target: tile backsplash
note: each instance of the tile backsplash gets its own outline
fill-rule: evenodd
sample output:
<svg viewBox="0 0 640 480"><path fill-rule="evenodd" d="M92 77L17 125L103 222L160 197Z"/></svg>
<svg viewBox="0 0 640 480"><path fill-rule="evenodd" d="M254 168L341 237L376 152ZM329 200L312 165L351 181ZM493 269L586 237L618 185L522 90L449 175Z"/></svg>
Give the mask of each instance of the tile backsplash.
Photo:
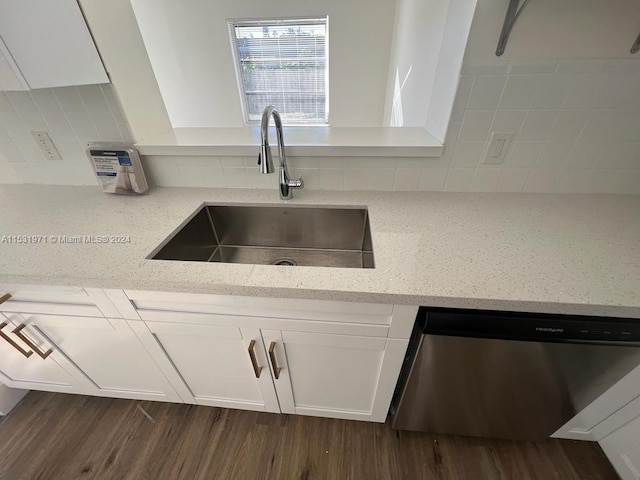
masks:
<svg viewBox="0 0 640 480"><path fill-rule="evenodd" d="M85 152L87 143L100 141L129 142L133 141L128 125L111 84L9 92L0 92L0 183L68 184L73 185L92 184L96 183ZM44 157L31 135L30 131L48 131L63 159L59 161L50 161Z"/></svg>
<svg viewBox="0 0 640 480"><path fill-rule="evenodd" d="M594 193L640 193L640 59L597 59L593 60L560 60L465 62L442 158L289 157L292 176L302 175L308 189L351 190L401 190ZM84 150L87 141L131 141L129 129L110 85L0 94L0 154L9 162L0 171L0 183L95 184ZM150 156L142 159L151 185L244 188L276 188L277 175L259 175L255 157L230 157ZM503 165L490 165L482 163L492 132L513 134L512 144ZM45 160L31 139L29 130L48 130L65 160L59 163Z"/></svg>

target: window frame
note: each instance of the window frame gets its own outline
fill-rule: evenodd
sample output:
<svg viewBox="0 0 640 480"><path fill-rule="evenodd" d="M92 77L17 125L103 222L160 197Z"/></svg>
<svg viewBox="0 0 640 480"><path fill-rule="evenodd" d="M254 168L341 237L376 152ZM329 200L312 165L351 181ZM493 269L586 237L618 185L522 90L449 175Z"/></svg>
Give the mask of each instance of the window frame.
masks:
<svg viewBox="0 0 640 480"><path fill-rule="evenodd" d="M226 20L236 76L236 82L241 106L244 125L252 127L260 124L260 120L252 121L249 118L249 110L247 102L247 96L244 86L238 47L238 41L235 30L235 26L258 26L262 25L271 26L285 25L289 24L294 25L317 25L323 21L326 29L325 41L325 122L315 122L293 123L288 122L283 119L283 126L289 126L302 127L306 126L313 127L330 127L329 76L329 15L317 15L315 16L277 17L269 18L265 17L255 18L229 18Z"/></svg>

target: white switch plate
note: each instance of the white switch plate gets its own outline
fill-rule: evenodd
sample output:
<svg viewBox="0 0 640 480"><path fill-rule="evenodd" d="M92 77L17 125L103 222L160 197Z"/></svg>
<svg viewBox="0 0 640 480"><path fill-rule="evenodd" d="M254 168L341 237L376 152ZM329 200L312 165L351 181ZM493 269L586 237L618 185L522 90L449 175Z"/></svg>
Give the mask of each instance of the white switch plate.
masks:
<svg viewBox="0 0 640 480"><path fill-rule="evenodd" d="M506 158L511 146L514 134L512 133L501 133L493 132L482 163L485 164L504 164Z"/></svg>
<svg viewBox="0 0 640 480"><path fill-rule="evenodd" d="M32 131L31 133L34 139L35 140L45 156L49 160L62 160L62 159L49 134L45 131Z"/></svg>

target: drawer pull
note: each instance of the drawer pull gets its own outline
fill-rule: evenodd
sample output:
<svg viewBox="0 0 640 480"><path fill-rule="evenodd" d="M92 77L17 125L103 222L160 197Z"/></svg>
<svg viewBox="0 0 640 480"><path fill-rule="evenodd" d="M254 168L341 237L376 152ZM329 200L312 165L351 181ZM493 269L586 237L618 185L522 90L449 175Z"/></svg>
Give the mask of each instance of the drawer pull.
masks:
<svg viewBox="0 0 640 480"><path fill-rule="evenodd" d="M0 324L0 337L1 337L12 346L22 354L26 357L29 358L33 353L33 351L27 351L25 350L21 347L2 331L2 330L7 324L8 323L4 322Z"/></svg>
<svg viewBox="0 0 640 480"><path fill-rule="evenodd" d="M277 366L277 360L275 354L275 352L276 342L274 341L270 343L269 351L269 355L270 359L273 369L274 375L276 379L279 379L281 368Z"/></svg>
<svg viewBox="0 0 640 480"><path fill-rule="evenodd" d="M4 303L10 299L11 298L11 294L5 294L1 296L0 297L0 304Z"/></svg>
<svg viewBox="0 0 640 480"><path fill-rule="evenodd" d="M252 365L255 375L256 378L260 378L262 367L259 366L256 358L254 349L255 345L255 340L252 339L248 347L248 351Z"/></svg>
<svg viewBox="0 0 640 480"><path fill-rule="evenodd" d="M14 329L12 333L13 333L32 349L38 355L43 359L45 359L53 352L52 348L45 352L42 352L37 346L22 333L22 331L26 326L25 324L21 324L20 326Z"/></svg>

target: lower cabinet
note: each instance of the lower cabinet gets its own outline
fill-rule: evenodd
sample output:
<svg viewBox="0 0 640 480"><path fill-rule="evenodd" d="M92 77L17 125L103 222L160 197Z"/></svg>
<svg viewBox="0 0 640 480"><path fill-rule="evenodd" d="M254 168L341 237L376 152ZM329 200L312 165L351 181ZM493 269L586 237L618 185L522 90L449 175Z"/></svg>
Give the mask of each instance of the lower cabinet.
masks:
<svg viewBox="0 0 640 480"><path fill-rule="evenodd" d="M0 340L0 381L10 387L148 400L180 401L180 398L135 335L125 320L101 318L11 313L4 313L2 321L5 325Z"/></svg>
<svg viewBox="0 0 640 480"><path fill-rule="evenodd" d="M156 322L129 322L156 362L161 366L184 402L212 406L272 412L280 412L267 362L265 349L258 329L203 325L179 324Z"/></svg>
<svg viewBox="0 0 640 480"><path fill-rule="evenodd" d="M179 323L129 321L131 326L184 401L188 403L223 407L370 421L384 422L407 345L407 341L387 338L236 327L225 325L206 325ZM236 318L215 316L210 322L233 323Z"/></svg>
<svg viewBox="0 0 640 480"><path fill-rule="evenodd" d="M623 480L637 480L640 476L640 415L601 440L600 445L621 478Z"/></svg>
<svg viewBox="0 0 640 480"><path fill-rule="evenodd" d="M0 381L8 387L70 393L86 393L87 381L82 379L71 363L56 349L34 330L32 325L26 333L23 329L22 335L29 335L34 345L38 348L37 353L13 332L23 324L22 319L18 314L12 314L7 317L0 314Z"/></svg>
<svg viewBox="0 0 640 480"><path fill-rule="evenodd" d="M383 305L297 300L259 299L170 293L81 290L49 292L42 288L11 286L0 311L0 382L8 387L123 398L177 402L249 410L384 422L408 343L407 339L387 337L408 335L416 310Z"/></svg>
<svg viewBox="0 0 640 480"><path fill-rule="evenodd" d="M263 330L262 334L270 359L270 365L282 413L384 422L386 418L390 401L407 344L405 340L397 340L384 338L271 330Z"/></svg>

